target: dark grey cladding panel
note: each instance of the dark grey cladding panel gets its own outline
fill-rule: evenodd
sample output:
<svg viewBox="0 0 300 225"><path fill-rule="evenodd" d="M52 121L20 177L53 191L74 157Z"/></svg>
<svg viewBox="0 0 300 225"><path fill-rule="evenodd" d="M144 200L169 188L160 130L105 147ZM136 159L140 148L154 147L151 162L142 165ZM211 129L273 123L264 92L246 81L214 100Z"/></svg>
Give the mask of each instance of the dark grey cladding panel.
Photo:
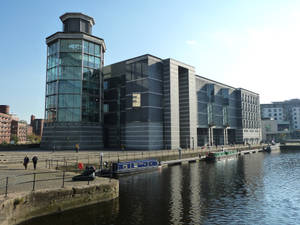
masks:
<svg viewBox="0 0 300 225"><path fill-rule="evenodd" d="M102 126L98 126L78 125L74 125L68 124L68 126L45 126L43 135L41 143L41 149L53 150L55 145L55 150L75 150L75 145L79 143L81 150L92 150L99 149L103 148L103 143Z"/></svg>
<svg viewBox="0 0 300 225"><path fill-rule="evenodd" d="M125 125L125 129L124 142L127 149L138 150L154 150L163 149L163 127L162 123L151 123L131 122L133 123L128 123Z"/></svg>

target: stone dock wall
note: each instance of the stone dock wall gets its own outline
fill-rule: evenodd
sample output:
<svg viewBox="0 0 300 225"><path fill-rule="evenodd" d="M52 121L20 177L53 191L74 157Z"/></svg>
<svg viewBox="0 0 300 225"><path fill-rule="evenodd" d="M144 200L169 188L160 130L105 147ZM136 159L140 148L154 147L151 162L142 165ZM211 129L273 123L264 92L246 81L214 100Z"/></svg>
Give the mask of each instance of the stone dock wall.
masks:
<svg viewBox="0 0 300 225"><path fill-rule="evenodd" d="M32 192L18 193L9 194L8 197L0 197L0 225L8 225L17 224L32 218L46 215L70 209L76 208L101 202L110 200L119 197L119 184L118 180L112 179L109 182L78 186L76 187L70 187L51 189L45 189Z"/></svg>

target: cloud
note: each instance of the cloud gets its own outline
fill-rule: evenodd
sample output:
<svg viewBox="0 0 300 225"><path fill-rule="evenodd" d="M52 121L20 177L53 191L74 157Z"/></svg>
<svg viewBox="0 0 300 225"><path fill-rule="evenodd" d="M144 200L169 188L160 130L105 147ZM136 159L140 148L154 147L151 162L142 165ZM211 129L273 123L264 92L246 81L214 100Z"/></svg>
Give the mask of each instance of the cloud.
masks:
<svg viewBox="0 0 300 225"><path fill-rule="evenodd" d="M199 43L195 40L187 40L186 43L188 45L196 45Z"/></svg>

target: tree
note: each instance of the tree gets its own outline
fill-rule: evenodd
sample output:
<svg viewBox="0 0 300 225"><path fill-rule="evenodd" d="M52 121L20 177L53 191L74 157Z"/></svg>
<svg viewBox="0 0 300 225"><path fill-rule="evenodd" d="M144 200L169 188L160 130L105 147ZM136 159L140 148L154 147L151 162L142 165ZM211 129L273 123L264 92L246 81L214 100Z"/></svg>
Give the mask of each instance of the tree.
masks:
<svg viewBox="0 0 300 225"><path fill-rule="evenodd" d="M12 135L11 138L11 142L12 140L14 144L17 144L19 140L18 136L16 135Z"/></svg>
<svg viewBox="0 0 300 225"><path fill-rule="evenodd" d="M31 143L37 143L37 144L41 142L41 137L34 134L31 134L27 136L27 140Z"/></svg>

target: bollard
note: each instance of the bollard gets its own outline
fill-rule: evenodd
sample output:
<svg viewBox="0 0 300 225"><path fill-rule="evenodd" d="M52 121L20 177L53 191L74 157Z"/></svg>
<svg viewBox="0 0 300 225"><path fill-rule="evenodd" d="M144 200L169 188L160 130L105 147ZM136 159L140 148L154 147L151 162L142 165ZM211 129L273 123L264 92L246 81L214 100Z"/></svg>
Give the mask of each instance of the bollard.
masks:
<svg viewBox="0 0 300 225"><path fill-rule="evenodd" d="M6 177L6 186L5 193L5 197L7 197L8 189L8 177Z"/></svg>
<svg viewBox="0 0 300 225"><path fill-rule="evenodd" d="M33 187L32 191L35 191L35 187L36 177L36 173L32 174L34 175L33 182Z"/></svg>
<svg viewBox="0 0 300 225"><path fill-rule="evenodd" d="M62 184L62 188L64 188L64 184L65 176L65 171L63 171Z"/></svg>
<svg viewBox="0 0 300 225"><path fill-rule="evenodd" d="M88 186L90 184L90 180L88 178Z"/></svg>
<svg viewBox="0 0 300 225"><path fill-rule="evenodd" d="M56 166L56 170L58 170L58 160L56 160L57 162Z"/></svg>
<svg viewBox="0 0 300 225"><path fill-rule="evenodd" d="M45 168L47 168L47 158L45 161Z"/></svg>

